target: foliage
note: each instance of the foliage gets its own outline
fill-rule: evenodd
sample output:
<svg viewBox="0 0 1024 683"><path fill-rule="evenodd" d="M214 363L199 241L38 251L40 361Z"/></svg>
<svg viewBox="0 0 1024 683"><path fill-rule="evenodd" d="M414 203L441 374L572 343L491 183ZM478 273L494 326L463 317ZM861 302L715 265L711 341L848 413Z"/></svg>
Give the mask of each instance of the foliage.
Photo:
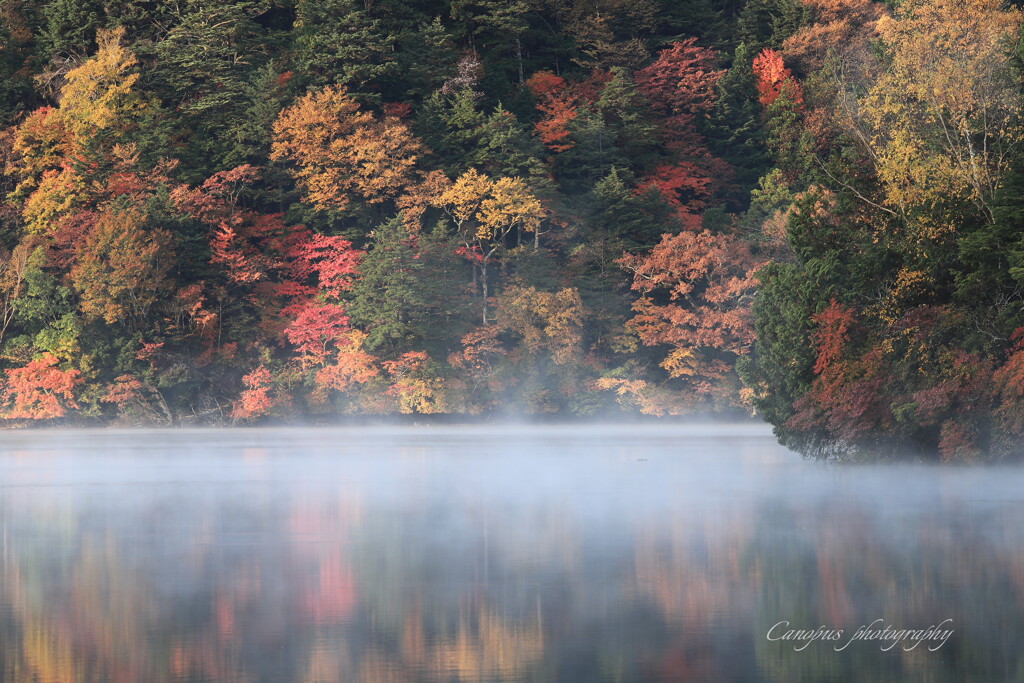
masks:
<svg viewBox="0 0 1024 683"><path fill-rule="evenodd" d="M910 456L948 461L1020 456L1024 311L1024 120L1020 9L996 0L736 0L373 0L241 0L144 3L115 0L0 2L0 365L4 419L155 423L281 420L349 414L680 414L694 410L748 410L772 423L781 442L815 458Z"/></svg>

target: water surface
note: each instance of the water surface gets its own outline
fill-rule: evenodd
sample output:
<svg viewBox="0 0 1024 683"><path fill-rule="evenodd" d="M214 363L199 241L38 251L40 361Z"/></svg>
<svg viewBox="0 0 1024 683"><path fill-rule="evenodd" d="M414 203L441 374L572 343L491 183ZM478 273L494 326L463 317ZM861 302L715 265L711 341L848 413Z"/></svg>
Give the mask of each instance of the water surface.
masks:
<svg viewBox="0 0 1024 683"><path fill-rule="evenodd" d="M776 445L767 429L754 425L571 427L508 426L172 431L6 432L0 439L0 667L3 681L160 683L164 681L295 682L504 681L1007 681L1024 679L1020 642L1024 634L1024 471L1015 468L839 467L810 463ZM944 622L956 631L933 652L934 642L882 651L880 642L858 641L836 653L834 643L814 642L798 653L797 643L765 637L780 620L797 629L843 629L847 637L878 618L895 628L924 629Z"/></svg>

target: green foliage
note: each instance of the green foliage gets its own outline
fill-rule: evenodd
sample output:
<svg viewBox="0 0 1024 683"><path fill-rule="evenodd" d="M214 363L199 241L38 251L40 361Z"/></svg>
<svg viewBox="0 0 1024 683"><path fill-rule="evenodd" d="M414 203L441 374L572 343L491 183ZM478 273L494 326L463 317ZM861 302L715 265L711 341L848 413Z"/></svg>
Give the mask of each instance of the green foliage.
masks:
<svg viewBox="0 0 1024 683"><path fill-rule="evenodd" d="M379 226L372 232L360 270L361 276L351 292L347 310L351 320L367 332L365 347L371 352L385 345L403 352L412 348L415 342L423 337L423 329L427 324L425 307L426 299L422 286L424 262L405 226L399 219L393 219Z"/></svg>
<svg viewBox="0 0 1024 683"><path fill-rule="evenodd" d="M368 96L380 91L382 82L397 72L398 67L393 48L394 37L385 31L380 22L369 14L357 0L299 0L296 6L294 67L299 84L305 87L315 87L327 85L343 85L354 93Z"/></svg>
<svg viewBox="0 0 1024 683"><path fill-rule="evenodd" d="M742 206L748 193L758 179L767 169L770 161L768 156L758 107L754 75L751 67L756 50L745 42L736 47L731 66L717 83L717 95L713 110L704 127L711 149L735 169L735 186L731 198L736 205Z"/></svg>
<svg viewBox="0 0 1024 683"><path fill-rule="evenodd" d="M95 43L96 29L105 25L102 4L97 0L50 0L43 9L45 24L39 38L44 55L59 58L66 55L82 57L88 55Z"/></svg>
<svg viewBox="0 0 1024 683"><path fill-rule="evenodd" d="M799 446L804 435L795 435L779 428L793 416L793 403L808 391L813 379L814 354L811 340L812 318L821 304L820 292L806 272L798 266L790 264L773 264L758 271L759 287L753 306L756 338L753 353L740 359L737 369L744 383L754 390L754 406L766 420L777 427L776 433L786 445Z"/></svg>

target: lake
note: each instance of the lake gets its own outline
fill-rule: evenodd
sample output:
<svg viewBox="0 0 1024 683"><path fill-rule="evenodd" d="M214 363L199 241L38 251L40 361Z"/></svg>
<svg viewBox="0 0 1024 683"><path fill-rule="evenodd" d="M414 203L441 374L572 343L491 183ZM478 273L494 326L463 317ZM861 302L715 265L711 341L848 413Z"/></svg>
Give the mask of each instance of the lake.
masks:
<svg viewBox="0 0 1024 683"><path fill-rule="evenodd" d="M6 432L0 436L0 666L3 681L156 683L166 681L294 682L507 681L1007 681L1024 679L1024 470L1010 467L833 466L805 461L776 444L767 428L752 423L660 426L525 426Z"/></svg>

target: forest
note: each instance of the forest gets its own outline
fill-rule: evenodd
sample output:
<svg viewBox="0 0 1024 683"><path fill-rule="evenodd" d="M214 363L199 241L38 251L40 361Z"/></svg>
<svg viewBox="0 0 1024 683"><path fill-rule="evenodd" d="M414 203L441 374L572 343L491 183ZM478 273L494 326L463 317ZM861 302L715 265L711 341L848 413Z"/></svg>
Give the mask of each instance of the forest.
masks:
<svg viewBox="0 0 1024 683"><path fill-rule="evenodd" d="M587 417L742 411L768 420L782 443L810 457L851 460L912 455L946 462L1015 458L1024 429L1024 64L1020 8L997 0L25 0L3 0L0 17L0 423L15 427L39 424L234 424L384 415Z"/></svg>

